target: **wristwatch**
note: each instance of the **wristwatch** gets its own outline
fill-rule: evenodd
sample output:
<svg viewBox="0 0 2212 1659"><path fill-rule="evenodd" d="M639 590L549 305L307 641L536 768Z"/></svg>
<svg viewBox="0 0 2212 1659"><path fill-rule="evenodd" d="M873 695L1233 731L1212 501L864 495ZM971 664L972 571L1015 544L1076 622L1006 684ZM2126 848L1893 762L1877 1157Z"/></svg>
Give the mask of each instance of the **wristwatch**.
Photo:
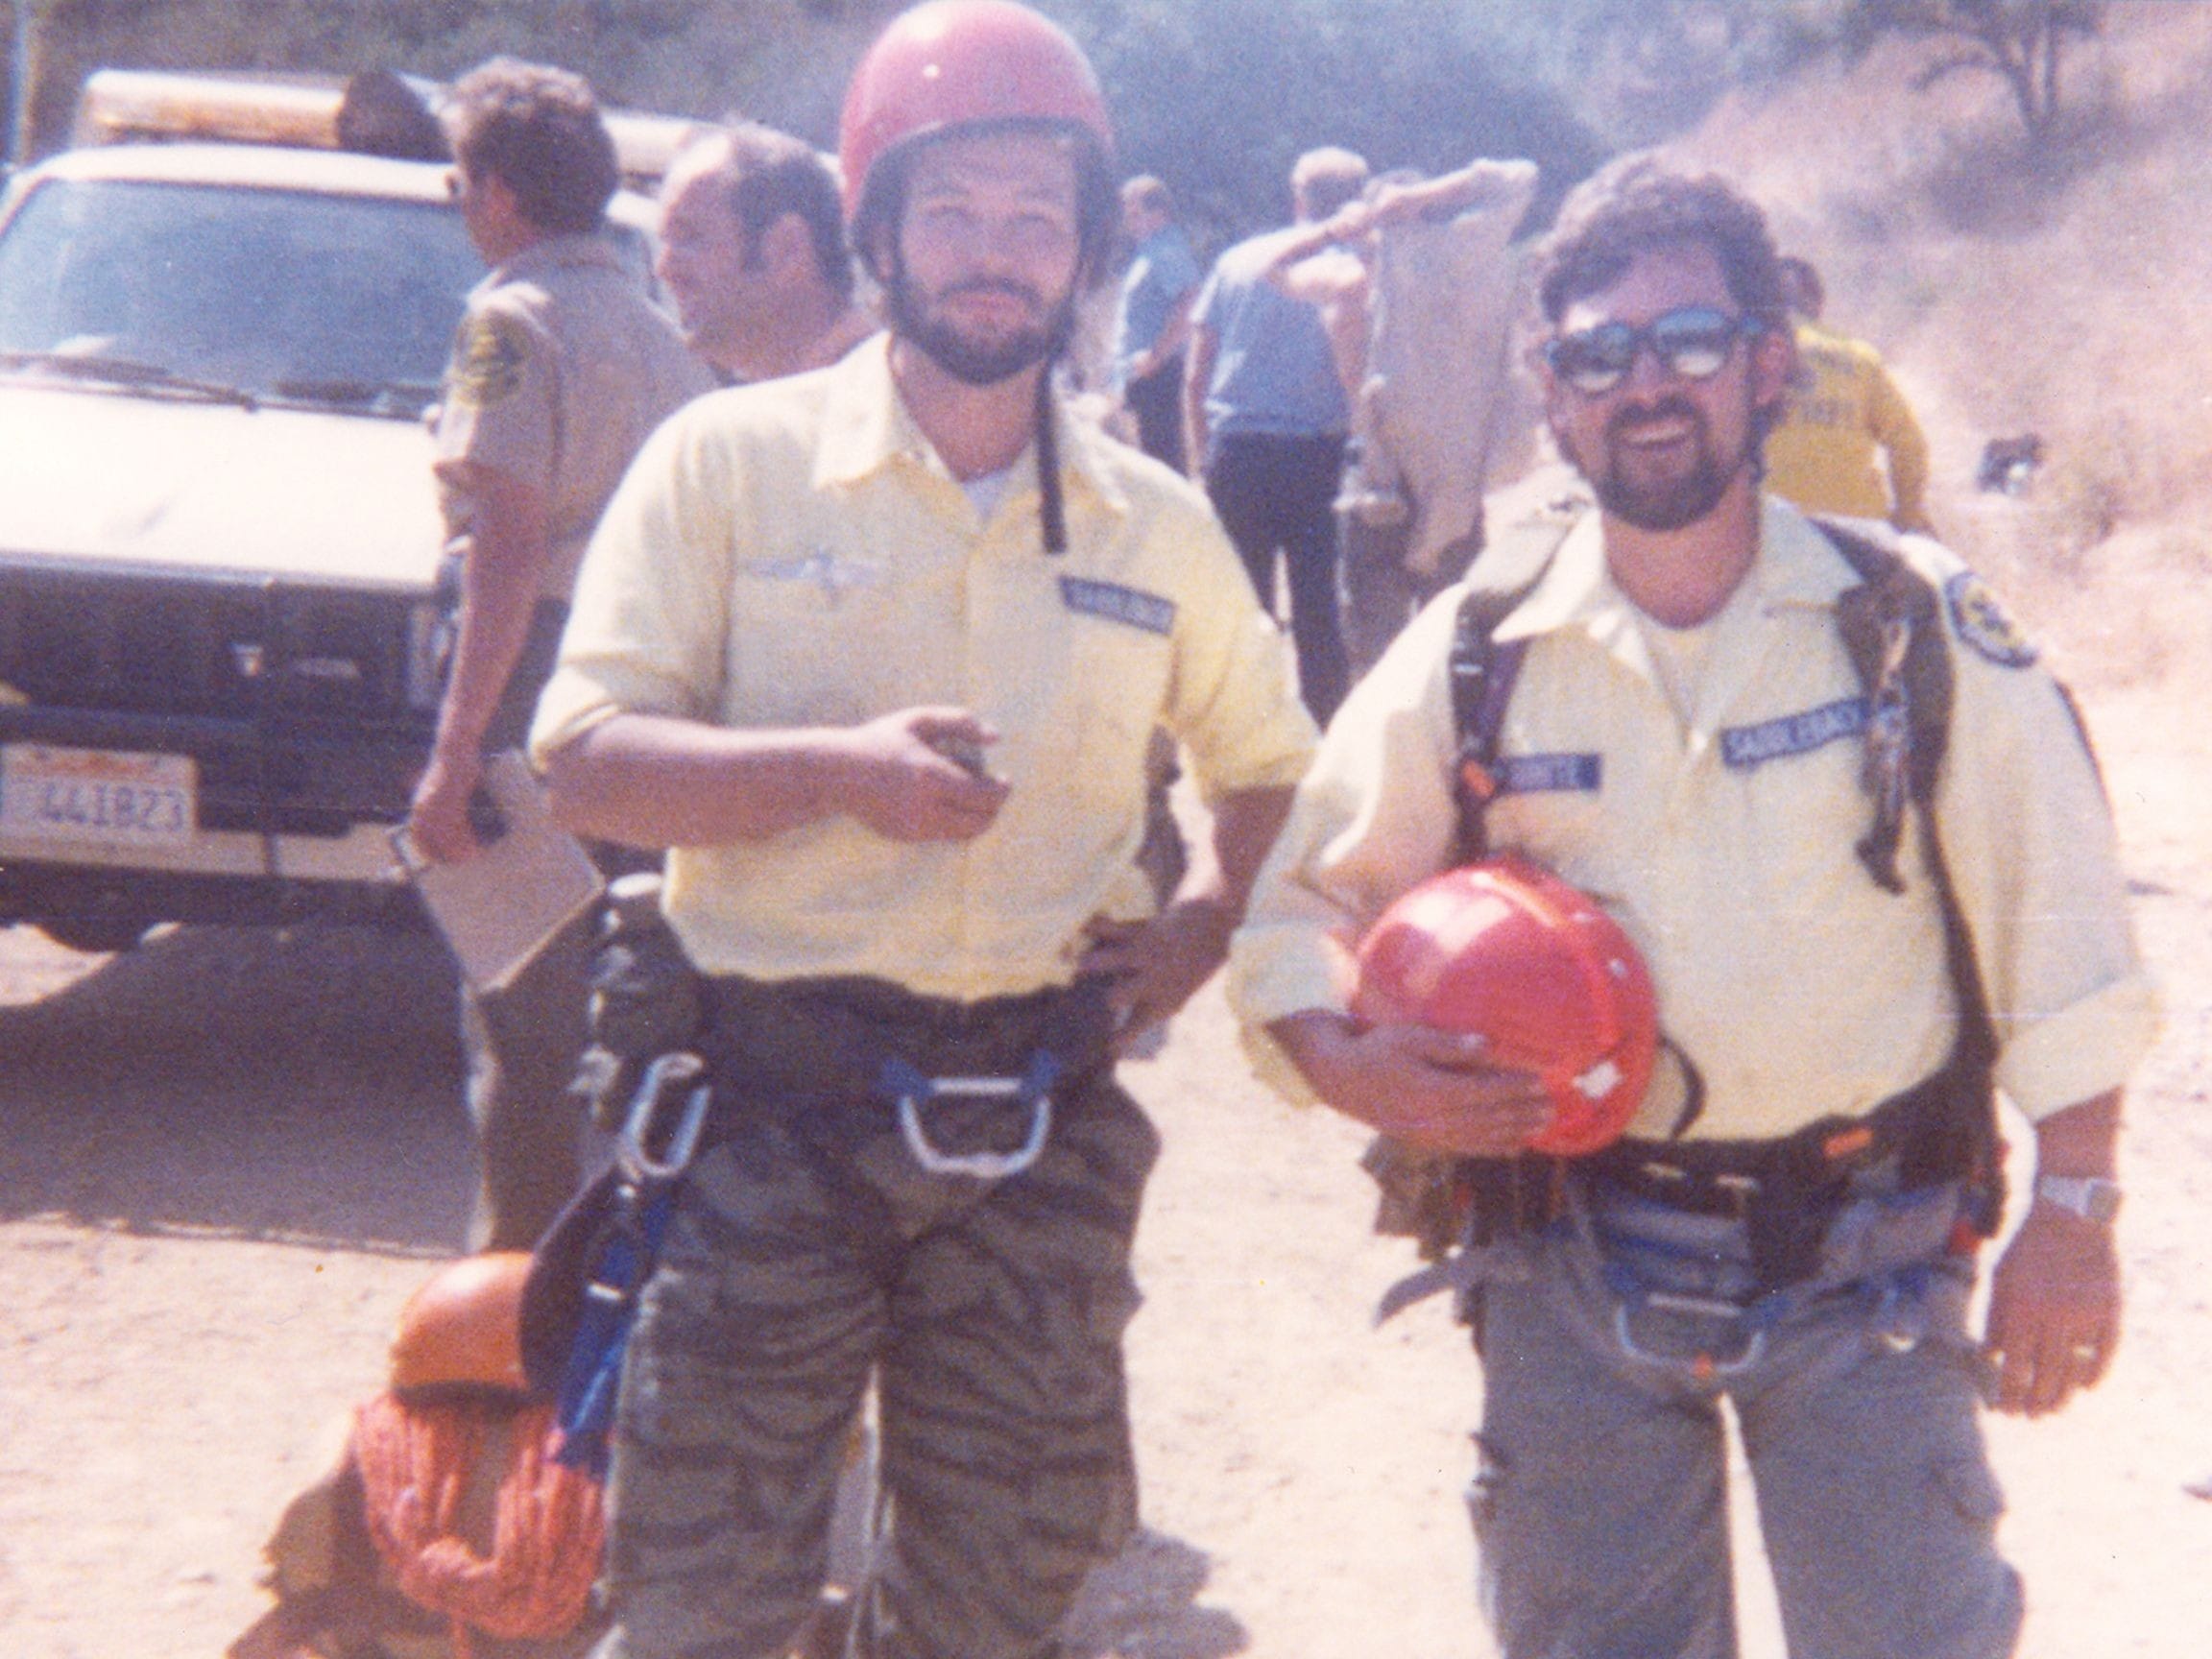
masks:
<svg viewBox="0 0 2212 1659"><path fill-rule="evenodd" d="M2085 1219L2109 1226L2115 1220L2121 1205L2122 1188L2114 1181L2099 1176L2078 1177L2045 1172L2035 1178L2032 1190L2034 1200L2048 1203Z"/></svg>

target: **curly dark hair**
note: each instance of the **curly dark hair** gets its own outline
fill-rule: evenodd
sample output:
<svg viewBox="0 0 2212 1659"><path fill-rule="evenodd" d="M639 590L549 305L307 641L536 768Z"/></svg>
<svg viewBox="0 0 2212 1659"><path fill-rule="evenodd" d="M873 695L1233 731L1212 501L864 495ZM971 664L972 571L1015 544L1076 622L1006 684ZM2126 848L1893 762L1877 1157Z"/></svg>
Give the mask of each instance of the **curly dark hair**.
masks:
<svg viewBox="0 0 2212 1659"><path fill-rule="evenodd" d="M1762 210L1719 174L1681 171L1647 152L1617 158L1571 191L1537 252L1534 270L1536 294L1546 321L1555 325L1571 304L1611 286L1640 252L1686 243L1708 247L1720 266L1732 299L1745 313L1773 327L1785 325L1787 302L1776 250Z"/></svg>
<svg viewBox="0 0 2212 1659"><path fill-rule="evenodd" d="M615 151L589 83L580 75L549 66L498 57L469 72L451 87L445 113L457 163L469 178L494 177L509 187L524 219L549 233L588 232L597 228L619 180Z"/></svg>

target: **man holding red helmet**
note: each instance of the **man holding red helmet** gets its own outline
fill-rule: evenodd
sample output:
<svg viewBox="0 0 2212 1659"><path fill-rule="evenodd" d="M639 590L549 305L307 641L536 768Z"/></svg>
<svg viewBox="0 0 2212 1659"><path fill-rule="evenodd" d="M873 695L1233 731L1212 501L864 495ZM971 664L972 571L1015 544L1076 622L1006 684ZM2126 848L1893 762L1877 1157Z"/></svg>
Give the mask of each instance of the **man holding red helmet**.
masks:
<svg viewBox="0 0 2212 1659"><path fill-rule="evenodd" d="M1792 362L1779 273L1764 216L1726 182L1628 156L1573 193L1537 262L1544 340L1535 365L1554 437L1596 500L1511 529L1397 641L1334 721L1237 940L1232 993L1279 1079L1407 1142L1469 1160L1455 1174L1474 1200L1453 1271L1484 1366L1480 1465L1472 1492L1484 1606L1506 1659L1727 1659L1736 1652L1721 1399L1740 1422L1790 1651L1831 1659L2004 1659L2021 1629L2021 1585L1994 1547L2001 1500L1980 1440L1979 1405L2040 1415L2104 1377L2118 1333L2114 1159L2121 1085L2155 1032L2156 1005L2133 945L2109 814L2066 699L1978 579L1933 541L1808 518L1760 490L1760 442L1785 399ZM1487 848L1529 859L1604 906L1645 959L1656 993L1662 1058L1622 1142L1571 1159L1530 1156L1556 1110L1528 1065L1529 1033L1460 1033L1351 1015L1354 949L1399 895ZM1995 1270L1983 1340L1965 1323L1979 1249L2000 1205L1993 1090L2034 1122L2032 1199ZM1445 914L1444 964L1490 984L1458 951L1504 935L1464 904Z"/></svg>
<svg viewBox="0 0 2212 1659"><path fill-rule="evenodd" d="M642 452L595 538L534 736L560 811L580 827L668 851L665 912L704 982L702 1046L717 1083L708 1146L688 1173L631 1346L613 1444L608 1659L664 1654L781 1655L816 1599L840 1450L873 1374L889 1523L857 1611L858 1651L905 1659L1037 1659L1090 1567L1119 1546L1135 1516L1120 1336L1137 1304L1128 1249L1157 1136L1112 1074L1116 1047L1172 1012L1214 968L1313 743L1280 640L1195 488L1062 410L1050 382L1080 284L1102 276L1116 212L1110 130L1093 71L1061 30L1006 0L939 0L897 18L857 68L839 146L854 245L884 288L890 331L826 371L699 399ZM1214 848L1159 910L1134 857L1145 825L1146 751L1155 726L1181 741L1215 812Z"/></svg>

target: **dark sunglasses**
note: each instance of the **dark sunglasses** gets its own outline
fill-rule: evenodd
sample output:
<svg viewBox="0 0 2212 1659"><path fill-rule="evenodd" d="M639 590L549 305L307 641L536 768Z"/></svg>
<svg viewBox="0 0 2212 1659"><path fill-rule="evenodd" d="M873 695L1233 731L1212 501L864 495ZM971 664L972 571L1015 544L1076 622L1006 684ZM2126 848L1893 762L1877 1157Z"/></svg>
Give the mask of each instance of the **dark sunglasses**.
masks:
<svg viewBox="0 0 2212 1659"><path fill-rule="evenodd" d="M1766 325L1747 315L1731 315L1708 306L1691 306L1669 311L1640 327L1614 321L1556 338L1544 345L1543 355L1553 373L1583 395L1597 397L1612 391L1629 376L1639 353L1648 347L1669 374L1694 380L1709 379L1727 364L1737 341L1765 333Z"/></svg>

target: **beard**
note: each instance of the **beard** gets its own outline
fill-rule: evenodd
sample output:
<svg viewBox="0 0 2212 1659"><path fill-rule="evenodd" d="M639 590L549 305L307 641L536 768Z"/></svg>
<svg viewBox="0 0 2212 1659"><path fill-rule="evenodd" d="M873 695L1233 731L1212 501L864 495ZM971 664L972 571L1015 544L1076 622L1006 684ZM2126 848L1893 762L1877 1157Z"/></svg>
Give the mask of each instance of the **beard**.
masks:
<svg viewBox="0 0 2212 1659"><path fill-rule="evenodd" d="M994 386L1057 355L1073 336L1075 298L1070 293L1046 312L1043 295L1023 285L983 278L955 286L937 298L939 302L965 293L997 293L1014 295L1045 313L1041 323L983 340L963 332L926 298L902 269L894 272L885 292L894 334L908 341L957 380L974 387Z"/></svg>
<svg viewBox="0 0 2212 1659"><path fill-rule="evenodd" d="M1644 531L1671 532L1685 528L1711 514L1751 457L1748 445L1724 463L1714 445L1710 426L1701 411L1684 397L1670 396L1647 407L1623 407L1608 420L1596 456L1585 456L1564 433L1555 433L1563 452L1588 481L1603 512ZM1691 422L1694 456L1689 468L1656 476L1643 469L1627 436L1640 425L1683 419Z"/></svg>

